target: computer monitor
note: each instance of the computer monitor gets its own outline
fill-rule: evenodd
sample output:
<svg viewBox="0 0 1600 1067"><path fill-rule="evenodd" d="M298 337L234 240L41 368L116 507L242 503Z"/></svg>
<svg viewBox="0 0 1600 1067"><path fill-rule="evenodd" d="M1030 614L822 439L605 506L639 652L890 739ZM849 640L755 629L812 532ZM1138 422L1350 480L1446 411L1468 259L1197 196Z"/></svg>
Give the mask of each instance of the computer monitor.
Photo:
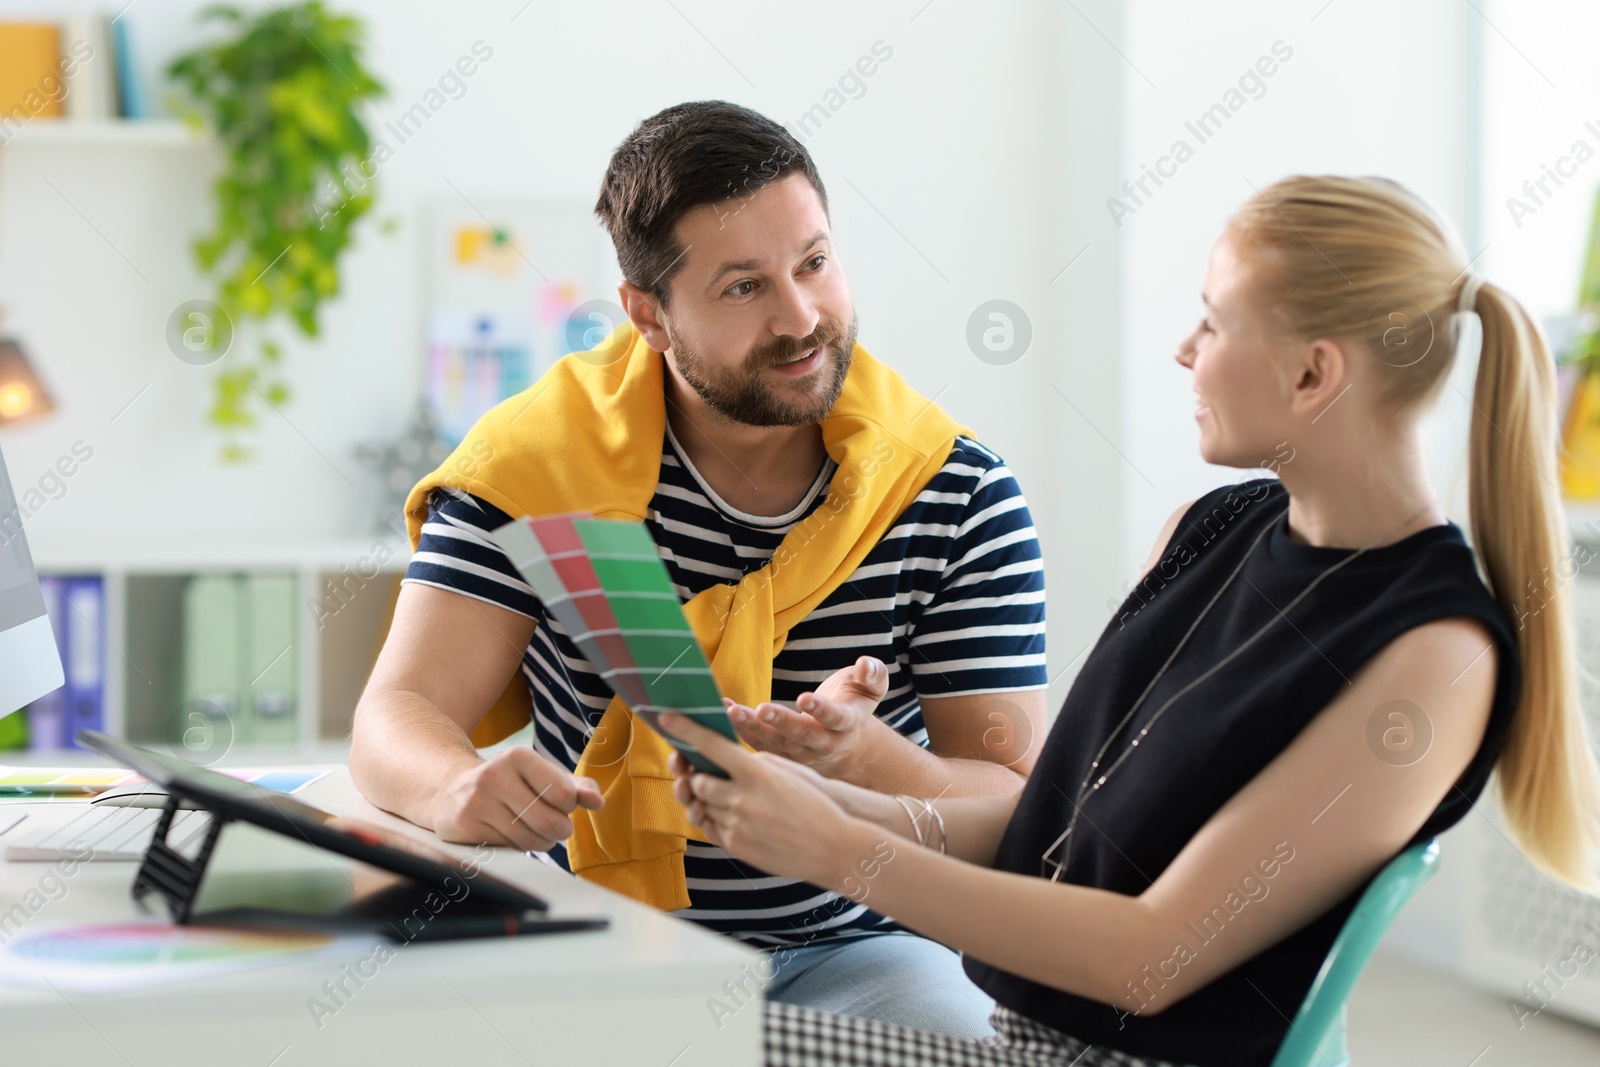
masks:
<svg viewBox="0 0 1600 1067"><path fill-rule="evenodd" d="M0 452L0 717L4 717L64 684L64 673L37 576L23 530L23 516L7 475L3 452Z"/></svg>

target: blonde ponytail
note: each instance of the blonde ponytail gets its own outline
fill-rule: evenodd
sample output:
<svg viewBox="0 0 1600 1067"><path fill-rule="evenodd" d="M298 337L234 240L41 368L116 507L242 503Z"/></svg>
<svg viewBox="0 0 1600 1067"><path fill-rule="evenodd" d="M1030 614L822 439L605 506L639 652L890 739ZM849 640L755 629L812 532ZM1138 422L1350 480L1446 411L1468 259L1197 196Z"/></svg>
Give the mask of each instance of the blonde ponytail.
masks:
<svg viewBox="0 0 1600 1067"><path fill-rule="evenodd" d="M1470 443L1469 494L1473 539L1493 593L1516 633L1522 664L1521 692L1517 712L1497 767L1499 792L1508 823L1527 856L1540 868L1580 888L1596 889L1595 857L1600 845L1600 781L1580 708L1571 588L1576 568L1570 555L1556 466L1556 392L1553 362L1540 332L1520 304L1493 285L1483 285L1474 305L1482 324L1482 350L1474 390Z"/></svg>
<svg viewBox="0 0 1600 1067"><path fill-rule="evenodd" d="M1482 322L1482 351L1474 392L1470 444L1469 492L1471 534L1490 589L1517 638L1522 680L1508 739L1497 764L1499 793L1509 826L1531 862L1579 889L1596 890L1600 845L1600 777L1579 706L1571 583L1576 577L1556 474L1556 400L1553 361L1535 324L1514 298L1468 273L1459 246L1436 216L1399 185L1381 178L1299 177L1280 180L1243 204L1228 225L1239 251L1257 260L1253 286L1294 337L1365 338L1375 357L1385 363L1384 398L1397 412L1415 409L1439 393L1447 381L1465 315L1456 314L1460 302Z"/></svg>

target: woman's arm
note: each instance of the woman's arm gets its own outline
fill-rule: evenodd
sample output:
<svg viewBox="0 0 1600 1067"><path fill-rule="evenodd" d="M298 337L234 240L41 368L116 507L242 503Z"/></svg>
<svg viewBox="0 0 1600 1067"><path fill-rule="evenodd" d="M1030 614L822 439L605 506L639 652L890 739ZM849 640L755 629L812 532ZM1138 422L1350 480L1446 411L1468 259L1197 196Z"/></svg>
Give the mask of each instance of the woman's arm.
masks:
<svg viewBox="0 0 1600 1067"><path fill-rule="evenodd" d="M1446 619L1411 630L1381 651L1287 748L1214 815L1140 897L984 869L886 838L884 825L849 814L799 776L772 765L677 715L662 721L732 772L731 780L692 775L690 817L720 844L760 867L845 892L915 930L1005 970L1059 989L1147 1015L1157 1014L1311 921L1348 894L1406 844L1454 784L1482 740L1492 698L1497 657L1485 629L1470 620ZM1369 745L1369 727L1384 705L1405 700L1431 726L1432 745L1420 759L1402 767Z"/></svg>
<svg viewBox="0 0 1600 1067"><path fill-rule="evenodd" d="M885 840L885 833L895 836L894 845L914 848L919 838L927 837L929 849L937 849L940 843L937 821L925 814L919 801L911 799L909 811L893 796L822 775L814 769L769 752L760 753L753 758L767 764L769 773L796 776L833 801L843 813L864 824L876 827L878 840ZM1015 792L1004 795L931 799L944 823L947 854L983 867L991 864L1021 793ZM674 752L670 765L676 777L674 792L680 802L692 809L694 801L688 780L695 770L680 753Z"/></svg>

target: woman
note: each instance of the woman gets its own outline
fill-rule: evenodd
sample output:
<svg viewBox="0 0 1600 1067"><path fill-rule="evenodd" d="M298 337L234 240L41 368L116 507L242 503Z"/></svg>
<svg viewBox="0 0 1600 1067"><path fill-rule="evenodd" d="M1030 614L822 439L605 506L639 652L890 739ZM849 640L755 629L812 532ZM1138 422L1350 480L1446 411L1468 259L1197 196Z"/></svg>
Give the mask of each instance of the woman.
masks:
<svg viewBox="0 0 1600 1067"><path fill-rule="evenodd" d="M1593 890L1600 789L1578 710L1563 517L1556 487L1553 368L1543 340L1519 303L1473 274L1440 221L1396 184L1376 179L1294 177L1273 185L1239 209L1212 252L1202 321L1176 354L1195 379L1201 455L1210 463L1278 472L1210 493L1176 511L1160 534L1143 578L1087 658L1020 795L928 801L891 797L824 779L796 763L742 749L679 715L662 722L731 772L725 781L676 762L677 794L709 838L764 869L839 890L964 953L969 977L996 998L995 1037L978 1044L775 1004L766 1007L769 1063L1114 1064L1268 1065L1338 930L1376 871L1403 849L1461 820L1496 768L1508 822L1531 861L1569 883ZM1425 475L1417 419L1446 383L1462 321L1474 311L1483 326L1470 447L1471 548L1439 505ZM730 708L742 730L756 712Z"/></svg>

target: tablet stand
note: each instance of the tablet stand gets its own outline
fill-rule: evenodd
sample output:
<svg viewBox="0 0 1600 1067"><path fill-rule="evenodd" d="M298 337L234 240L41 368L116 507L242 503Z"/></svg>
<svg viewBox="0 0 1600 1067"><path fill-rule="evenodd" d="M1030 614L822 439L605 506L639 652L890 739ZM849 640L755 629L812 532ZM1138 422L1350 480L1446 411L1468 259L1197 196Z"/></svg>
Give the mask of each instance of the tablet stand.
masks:
<svg viewBox="0 0 1600 1067"><path fill-rule="evenodd" d="M206 870L223 827L232 820L213 809L204 808L212 819L194 859L189 859L166 841L175 814L182 807L181 798L173 793L167 800L132 886L132 896L140 903L153 890L163 898L175 925L241 925L320 929L332 932L377 934L396 942L506 936L517 934L547 934L602 929L610 924L604 917L550 919L531 911L520 913L475 901L469 906L455 905L467 914L431 917L415 930L396 926L396 920L408 925L419 914L417 894L438 894L426 884L408 878L362 904L331 915L311 915L260 907L233 907L196 916L192 911Z"/></svg>
<svg viewBox="0 0 1600 1067"><path fill-rule="evenodd" d="M155 828L154 835L134 880L131 894L139 902L153 889L163 897L174 923L181 925L189 923L194 902L207 865L223 826L228 820L216 811L209 812L211 820L197 855L191 860L167 843L167 835L181 799L175 794L169 797Z"/></svg>

